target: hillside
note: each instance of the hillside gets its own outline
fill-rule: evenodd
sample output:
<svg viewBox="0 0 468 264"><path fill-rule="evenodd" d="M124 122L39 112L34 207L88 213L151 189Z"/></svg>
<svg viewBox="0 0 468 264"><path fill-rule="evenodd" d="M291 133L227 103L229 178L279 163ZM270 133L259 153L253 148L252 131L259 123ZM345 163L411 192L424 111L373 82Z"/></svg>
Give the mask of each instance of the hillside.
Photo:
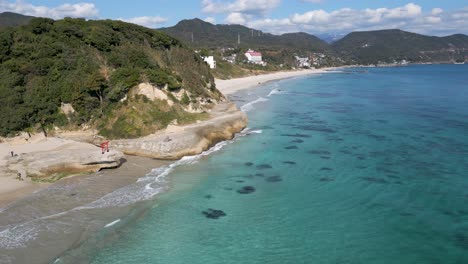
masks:
<svg viewBox="0 0 468 264"><path fill-rule="evenodd" d="M2 12L4 13L0 13L0 28L14 26L26 25L33 17L31 16L27 16L15 13L9 12Z"/></svg>
<svg viewBox="0 0 468 264"><path fill-rule="evenodd" d="M381 62L392 62L395 60L405 60L413 62L448 62L467 57L468 55L468 36L460 34L444 37L427 36L395 29L396 30L385 30L361 32L354 32L349 34L332 45L337 54L351 63L362 64L367 64Z"/></svg>
<svg viewBox="0 0 468 264"><path fill-rule="evenodd" d="M188 44L198 48L203 47L207 48L226 47L238 47L238 37L240 37L240 47L258 49L288 49L300 51L319 52L331 52L329 45L320 39L307 33L291 33L280 35L274 35L240 25L214 25L199 19L192 19L181 21L173 27L163 28L157 29L179 39Z"/></svg>
<svg viewBox="0 0 468 264"><path fill-rule="evenodd" d="M43 18L34 18L26 26L0 29L0 104L3 108L0 112L0 135L5 136L23 130L30 131L41 129L44 133L55 126L70 127L84 126L97 128L102 135L112 138L137 137L151 133L158 129L162 129L175 120L180 124L192 122L203 117L202 111L212 103L223 97L215 87L213 78L208 67L200 58L178 40L163 33L132 24L112 20L98 21L88 21L68 18L56 21ZM157 97L150 100L142 94L149 89ZM144 83L141 87L144 91L138 90L137 85Z"/></svg>

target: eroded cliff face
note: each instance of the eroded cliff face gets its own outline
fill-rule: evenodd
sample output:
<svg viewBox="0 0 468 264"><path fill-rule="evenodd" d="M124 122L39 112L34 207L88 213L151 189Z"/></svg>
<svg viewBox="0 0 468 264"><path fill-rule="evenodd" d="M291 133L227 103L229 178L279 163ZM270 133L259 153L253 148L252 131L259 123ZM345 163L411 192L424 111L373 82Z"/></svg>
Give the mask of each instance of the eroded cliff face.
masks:
<svg viewBox="0 0 468 264"><path fill-rule="evenodd" d="M232 139L235 135L246 127L248 122L247 116L231 103L221 103L214 107L210 114L210 119L186 126L181 127L175 126L169 126L165 132L150 135L146 137L135 139L115 140L111 142L111 147L129 155L144 156L159 159L166 159L173 160L182 158L184 156L198 154L208 149L212 146L221 141Z"/></svg>

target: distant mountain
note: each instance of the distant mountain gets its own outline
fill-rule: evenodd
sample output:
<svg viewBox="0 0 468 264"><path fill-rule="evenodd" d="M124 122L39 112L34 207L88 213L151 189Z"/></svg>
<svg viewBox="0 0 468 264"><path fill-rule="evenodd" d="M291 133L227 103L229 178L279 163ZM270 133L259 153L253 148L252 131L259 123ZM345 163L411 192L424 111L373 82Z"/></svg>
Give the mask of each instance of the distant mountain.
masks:
<svg viewBox="0 0 468 264"><path fill-rule="evenodd" d="M179 39L186 43L195 47L205 47L209 48L220 47L236 47L238 46L246 48L285 48L295 50L305 50L313 52L331 52L330 46L322 40L312 35L305 33L291 33L280 35L274 35L240 25L214 25L199 19L192 19L181 21L173 27L161 28L159 30Z"/></svg>
<svg viewBox="0 0 468 264"><path fill-rule="evenodd" d="M0 28L2 27L6 27L23 25L28 24L30 20L35 17L29 16L27 16L15 13L9 12L2 12L4 13L0 13Z"/></svg>
<svg viewBox="0 0 468 264"><path fill-rule="evenodd" d="M427 36L395 29L390 30L385 30L361 32L354 32L349 34L340 40L332 44L332 46L339 56L354 63L363 64L382 62L392 62L395 60L405 60L415 62L447 62L454 61L458 59L468 57L468 36L462 34L458 34L445 37Z"/></svg>
<svg viewBox="0 0 468 264"><path fill-rule="evenodd" d="M330 44L337 41L345 36L347 34L331 33L323 33L325 34L321 34L317 35L317 37L326 42Z"/></svg>

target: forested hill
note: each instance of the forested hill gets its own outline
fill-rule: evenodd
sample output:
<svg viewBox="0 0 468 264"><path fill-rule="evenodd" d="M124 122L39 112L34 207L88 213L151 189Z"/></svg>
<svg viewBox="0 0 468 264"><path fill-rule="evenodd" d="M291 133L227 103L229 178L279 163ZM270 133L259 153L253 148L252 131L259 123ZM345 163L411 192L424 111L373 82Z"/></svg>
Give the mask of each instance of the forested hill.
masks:
<svg viewBox="0 0 468 264"><path fill-rule="evenodd" d="M240 25L215 25L196 18L197 19L183 20L172 27L157 29L181 40L189 45L200 48L233 47L238 47L238 39L241 47L257 49L263 48L264 49L280 49L284 48L300 50L306 50L312 52L326 52L330 51L330 47L327 43L312 35L305 33L291 33L280 35L274 35Z"/></svg>
<svg viewBox="0 0 468 264"><path fill-rule="evenodd" d="M166 126L170 122L176 120L180 123L194 121L199 117L183 109L198 109L204 103L223 97L215 87L213 78L208 67L197 54L187 48L178 40L163 33L132 24L112 20L98 21L88 21L68 18L56 21L44 18L34 18L25 26L3 28L0 32L0 122L0 136L11 135L18 131L63 126L84 125L97 127L103 135L111 137L135 137L151 133ZM150 83L168 96L174 104L161 100L152 101L143 96L127 97L129 91L140 83ZM74 109L66 115L60 108L64 104L68 104Z"/></svg>
<svg viewBox="0 0 468 264"><path fill-rule="evenodd" d="M359 32L353 32L333 44L334 49L338 55L354 63L365 64L381 62L392 62L395 60L405 60L413 62L448 62L458 60L464 60L468 55L468 36L460 34L443 37L427 36L395 29L393 30L386 30Z"/></svg>
<svg viewBox="0 0 468 264"><path fill-rule="evenodd" d="M207 48L211 49L223 47L233 47L258 49L268 54L274 51L280 51L290 57L294 54L305 55L316 52L323 53L335 58L334 62L349 64L363 64L390 63L403 60L414 62L451 62L468 58L468 36L460 34L444 37L427 36L395 29L361 32L352 32L336 42L329 44L314 36L306 33L291 33L279 35L274 35L240 25L214 25L199 19L181 20L173 27L157 29L179 39L188 45L198 48ZM272 61L278 62L285 59L285 55ZM240 45L238 45L238 37L240 37Z"/></svg>
<svg viewBox="0 0 468 264"><path fill-rule="evenodd" d="M14 26L24 25L28 23L34 17L30 16L27 16L15 13L9 12L2 12L4 13L0 13L0 28Z"/></svg>

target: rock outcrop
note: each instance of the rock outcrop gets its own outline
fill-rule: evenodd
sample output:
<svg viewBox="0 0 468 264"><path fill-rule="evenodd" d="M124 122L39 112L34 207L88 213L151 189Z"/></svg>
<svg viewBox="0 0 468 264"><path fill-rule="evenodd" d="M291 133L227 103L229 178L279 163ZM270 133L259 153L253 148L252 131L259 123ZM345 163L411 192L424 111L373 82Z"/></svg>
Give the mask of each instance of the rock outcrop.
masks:
<svg viewBox="0 0 468 264"><path fill-rule="evenodd" d="M184 156L198 154L221 141L232 139L235 134L239 132L247 126L247 117L243 112L239 111L234 104L225 102L215 106L210 113L210 119L186 126L169 126L164 132L154 134L141 138L135 139L115 140L111 142L111 147L129 155L143 156L152 158L173 160L182 158Z"/></svg>
<svg viewBox="0 0 468 264"><path fill-rule="evenodd" d="M6 165L8 171L14 173L21 173L21 175L37 179L45 178L58 179L64 176L75 174L96 172L105 168L113 168L117 167L122 163L124 155L119 151L115 150L111 150L102 154L101 149L93 145L85 143L74 142L51 150L18 154L18 156L12 157L7 160Z"/></svg>

